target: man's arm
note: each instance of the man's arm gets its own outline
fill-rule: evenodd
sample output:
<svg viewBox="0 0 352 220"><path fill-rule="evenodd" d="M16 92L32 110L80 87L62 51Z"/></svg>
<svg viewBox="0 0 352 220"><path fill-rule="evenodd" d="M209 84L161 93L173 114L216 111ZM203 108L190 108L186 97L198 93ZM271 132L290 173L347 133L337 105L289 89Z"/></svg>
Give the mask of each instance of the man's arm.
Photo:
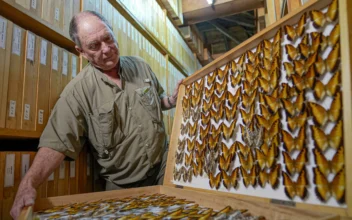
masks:
<svg viewBox="0 0 352 220"><path fill-rule="evenodd" d="M60 164L64 159L65 155L61 153L50 148L41 147L36 155L32 165L21 182L18 189L11 211L11 216L15 219L17 219L21 211L24 206L29 206L34 204L36 197L36 190L49 176Z"/></svg>
<svg viewBox="0 0 352 220"><path fill-rule="evenodd" d="M170 96L166 96L162 98L161 99L161 104L162 110L168 110L174 108L176 106L178 94L179 88L183 80L179 80L174 90L172 95Z"/></svg>

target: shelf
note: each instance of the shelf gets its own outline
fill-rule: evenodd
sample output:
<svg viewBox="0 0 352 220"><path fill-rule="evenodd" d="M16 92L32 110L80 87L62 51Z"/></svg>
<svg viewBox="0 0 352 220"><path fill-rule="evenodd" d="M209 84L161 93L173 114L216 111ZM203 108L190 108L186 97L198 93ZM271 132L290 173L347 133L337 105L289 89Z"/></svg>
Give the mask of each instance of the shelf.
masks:
<svg viewBox="0 0 352 220"><path fill-rule="evenodd" d="M182 65L175 57L153 34L140 22L138 20L119 0L109 0L110 4L134 26L151 44L164 55L169 55L169 59L172 64L178 69L180 70L185 77L188 77L187 71Z"/></svg>
<svg viewBox="0 0 352 220"><path fill-rule="evenodd" d="M39 139L42 133L43 132L35 131L15 130L13 130L15 129L0 128L0 139L8 139L12 138L21 139Z"/></svg>
<svg viewBox="0 0 352 220"><path fill-rule="evenodd" d="M30 31L39 36L42 37L58 46L63 48L74 54L78 55L78 53L75 49L75 45L73 41L70 40L69 36L65 35L63 31L55 27L41 18L37 15L32 12L27 10L14 2L7 2L0 0L0 15L8 19L25 29Z"/></svg>

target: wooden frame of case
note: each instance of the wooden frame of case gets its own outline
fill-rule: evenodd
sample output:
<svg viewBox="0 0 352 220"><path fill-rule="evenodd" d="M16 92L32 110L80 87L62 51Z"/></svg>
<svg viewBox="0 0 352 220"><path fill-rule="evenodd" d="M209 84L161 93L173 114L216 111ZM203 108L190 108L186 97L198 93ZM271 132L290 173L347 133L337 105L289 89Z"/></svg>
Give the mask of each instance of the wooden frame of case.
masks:
<svg viewBox="0 0 352 220"><path fill-rule="evenodd" d="M346 198L347 208L339 208L301 203L296 203L295 207L291 207L273 204L270 203L270 199L215 191L188 187L180 187L173 184L173 170L175 162L174 158L181 126L181 120L174 120L170 142L169 154L163 186L156 186L115 191L84 194L38 199L34 207L27 207L22 211L20 219L31 219L33 210L43 209L75 202L80 202L95 201L100 199L117 198L121 198L129 196L137 196L143 194L149 194L160 193L187 199L195 202L201 205L217 209L230 205L237 208L243 208L247 209L254 215L262 215L269 219L347 219L352 216L352 161L348 159L347 155L352 155L352 136L348 134L352 129L352 107L351 92L352 48L350 41L352 37L352 1L348 0L339 0L339 22L341 26L340 43L341 41L341 57L343 96L344 140L345 152L346 186ZM216 68L220 68L231 60L235 59L250 49L256 46L261 40L273 37L277 30L287 24L291 25L296 23L302 14L313 9L320 9L326 7L332 0L321 0L316 2L311 2L291 13L233 49L184 80L179 92L175 117L181 117L182 113L182 98L185 93L185 85L189 85L212 71Z"/></svg>

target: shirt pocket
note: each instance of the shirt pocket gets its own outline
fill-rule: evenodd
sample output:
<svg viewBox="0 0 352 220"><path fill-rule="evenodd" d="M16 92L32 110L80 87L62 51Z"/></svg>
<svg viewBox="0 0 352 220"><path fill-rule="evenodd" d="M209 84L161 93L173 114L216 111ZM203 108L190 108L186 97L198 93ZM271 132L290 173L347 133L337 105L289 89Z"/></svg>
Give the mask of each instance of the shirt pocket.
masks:
<svg viewBox="0 0 352 220"><path fill-rule="evenodd" d="M92 141L93 144L98 153L101 158L109 158L111 153L117 146L119 144L124 140L125 136L120 128L121 124L118 116L116 113L116 107L115 102L110 102L105 104L98 109L98 111L90 115L91 121L92 126L90 134L90 138L94 139L96 144Z"/></svg>
<svg viewBox="0 0 352 220"><path fill-rule="evenodd" d="M139 100L141 104L148 112L153 119L159 121L160 119L160 115L158 107L158 103L159 105L160 103L159 97L156 94L154 87L150 86L144 86L146 87L139 88L134 91L138 94Z"/></svg>

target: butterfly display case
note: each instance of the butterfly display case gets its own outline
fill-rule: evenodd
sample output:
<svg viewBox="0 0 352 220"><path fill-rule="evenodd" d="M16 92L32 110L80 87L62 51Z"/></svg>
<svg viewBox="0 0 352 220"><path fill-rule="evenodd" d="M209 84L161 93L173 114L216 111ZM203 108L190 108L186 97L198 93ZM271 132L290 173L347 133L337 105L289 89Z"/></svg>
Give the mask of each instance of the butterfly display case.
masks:
<svg viewBox="0 0 352 220"><path fill-rule="evenodd" d="M131 197L138 197L142 195L161 194L195 202L202 206L219 210L229 205L235 210L248 210L253 216L263 216L267 219L342 219L352 215L352 161L347 159L352 153L351 71L351 62L352 2L348 0L321 0L308 3L299 10L288 15L225 54L184 80L180 88L170 143L164 185L141 188L39 199L34 206L22 211L22 219L31 218L32 211L81 202L92 202L104 199Z"/></svg>

